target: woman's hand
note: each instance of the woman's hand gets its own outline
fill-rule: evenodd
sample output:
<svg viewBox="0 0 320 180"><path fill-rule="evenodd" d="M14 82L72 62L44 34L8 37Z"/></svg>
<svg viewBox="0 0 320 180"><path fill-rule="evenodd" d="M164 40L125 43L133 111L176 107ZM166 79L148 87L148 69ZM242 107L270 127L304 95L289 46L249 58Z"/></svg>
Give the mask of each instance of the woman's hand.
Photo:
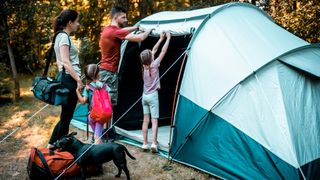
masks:
<svg viewBox="0 0 320 180"><path fill-rule="evenodd" d="M77 87L83 88L84 85L82 81L80 80L82 79L78 79L77 82Z"/></svg>
<svg viewBox="0 0 320 180"><path fill-rule="evenodd" d="M83 87L79 86L78 85L76 91L80 93L82 92Z"/></svg>

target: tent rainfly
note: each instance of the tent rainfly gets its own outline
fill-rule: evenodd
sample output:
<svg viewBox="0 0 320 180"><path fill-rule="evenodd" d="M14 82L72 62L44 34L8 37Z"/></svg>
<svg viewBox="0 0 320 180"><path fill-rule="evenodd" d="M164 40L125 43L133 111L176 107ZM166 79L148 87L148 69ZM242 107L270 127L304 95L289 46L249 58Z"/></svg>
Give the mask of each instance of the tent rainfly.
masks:
<svg viewBox="0 0 320 180"><path fill-rule="evenodd" d="M179 12L166 11L151 15L138 22L139 27L156 29L143 43L123 42L121 60L119 71L119 95L118 104L114 109L113 121L117 134L133 144L141 145L142 139L141 129L143 116L141 101L133 106L129 112L125 113L142 95L142 79L139 53L146 48L151 49L157 40L161 31L170 30L173 35L167 54L160 67L161 82L162 88L159 92L160 112L158 137L161 153L168 156L173 160L225 179L320 179L320 45L308 43L275 24L272 19L257 7L243 3L231 3L203 9ZM86 106L79 106L74 116L73 124L78 126L86 120Z"/></svg>

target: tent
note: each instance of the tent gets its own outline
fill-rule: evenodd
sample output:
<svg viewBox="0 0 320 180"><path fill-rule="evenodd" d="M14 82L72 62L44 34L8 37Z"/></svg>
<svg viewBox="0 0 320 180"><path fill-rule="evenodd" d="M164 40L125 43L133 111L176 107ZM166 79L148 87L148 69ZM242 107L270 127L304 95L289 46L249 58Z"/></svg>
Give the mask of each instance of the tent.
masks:
<svg viewBox="0 0 320 180"><path fill-rule="evenodd" d="M202 9L179 12L162 12L154 14L143 19L137 24L144 28L155 28L154 33L142 43L124 42L122 46L122 56L119 71L120 80L118 105L114 109L114 123L118 134L138 145L142 142L141 128L143 115L140 98L142 93L142 84L141 67L138 56L143 49L152 47L158 39L159 32L163 30L170 30L173 35L168 52L160 67L161 81L162 88L159 92L160 106L159 132L158 136L161 152L167 155L173 160L225 179L320 179L320 44L311 44L295 36L273 22L271 18L257 7L243 3L230 3L223 5ZM79 107L74 119L79 122L83 116Z"/></svg>

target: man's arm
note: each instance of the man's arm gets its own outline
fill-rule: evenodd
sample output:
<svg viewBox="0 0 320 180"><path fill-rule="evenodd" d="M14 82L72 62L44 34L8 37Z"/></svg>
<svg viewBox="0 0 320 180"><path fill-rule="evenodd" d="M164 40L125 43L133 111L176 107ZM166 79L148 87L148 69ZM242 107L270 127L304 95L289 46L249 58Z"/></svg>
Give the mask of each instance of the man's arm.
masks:
<svg viewBox="0 0 320 180"><path fill-rule="evenodd" d="M155 55L158 50L159 47L164 38L165 33L163 31L160 35L160 37L156 44L154 46L152 50L153 55Z"/></svg>
<svg viewBox="0 0 320 180"><path fill-rule="evenodd" d="M146 39L151 32L153 30L151 29L147 30L146 31L139 34L133 34L131 33L126 36L125 39L129 41L136 42L140 42Z"/></svg>
<svg viewBox="0 0 320 180"><path fill-rule="evenodd" d="M131 26L133 27L129 27L121 28L130 32L132 32L140 29L138 28L140 27L137 27Z"/></svg>

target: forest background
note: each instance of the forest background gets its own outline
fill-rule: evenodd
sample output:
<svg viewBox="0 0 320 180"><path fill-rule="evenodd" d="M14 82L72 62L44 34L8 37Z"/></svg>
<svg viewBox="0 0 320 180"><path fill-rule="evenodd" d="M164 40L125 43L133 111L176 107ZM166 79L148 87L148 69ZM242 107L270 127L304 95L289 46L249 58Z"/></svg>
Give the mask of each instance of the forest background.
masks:
<svg viewBox="0 0 320 180"><path fill-rule="evenodd" d="M19 77L28 74L34 75L39 70L44 68L46 53L49 47L53 35L52 26L52 22L55 16L63 9L69 8L77 10L80 14L80 21L81 27L74 35L74 41L78 43L80 54L80 58L81 64L96 63L100 60L100 56L99 39L102 28L107 25L110 21L108 14L112 6L121 6L127 9L128 25L133 25L140 20L149 15L162 11L178 11L189 10L208 7L230 2L235 2L235 0L133 0L57 0L53 1L49 0L0 0L0 95L9 94L10 99L16 101L20 97ZM275 22L292 33L311 43L316 43L320 42L320 0L251 0L248 2L258 6L271 16Z"/></svg>

